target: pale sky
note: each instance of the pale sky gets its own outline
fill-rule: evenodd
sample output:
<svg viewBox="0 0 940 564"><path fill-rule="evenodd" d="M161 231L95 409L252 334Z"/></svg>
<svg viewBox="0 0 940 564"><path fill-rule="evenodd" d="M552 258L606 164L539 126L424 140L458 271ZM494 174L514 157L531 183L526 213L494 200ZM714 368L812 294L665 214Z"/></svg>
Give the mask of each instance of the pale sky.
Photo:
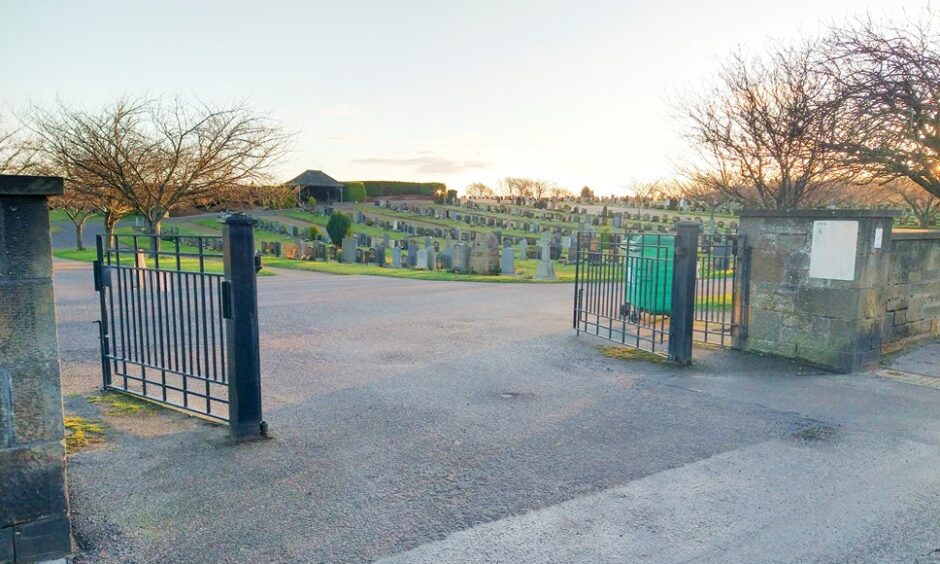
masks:
<svg viewBox="0 0 940 564"><path fill-rule="evenodd" d="M8 114L32 102L47 103L59 98L71 104L94 107L126 94L179 94L222 104L243 99L297 133L292 154L277 167L278 180L286 180L307 169L321 169L339 180L370 179L440 181L457 190L476 180L492 185L503 176L530 176L554 180L575 191L585 184L607 194L632 181L671 176L687 149L672 101L710 81L722 59L735 50L758 51L770 40L785 40L817 32L824 23L866 13L895 17L924 8L924 1L865 0L557 1L469 0L288 2L284 1L74 1L0 0L0 104Z"/></svg>

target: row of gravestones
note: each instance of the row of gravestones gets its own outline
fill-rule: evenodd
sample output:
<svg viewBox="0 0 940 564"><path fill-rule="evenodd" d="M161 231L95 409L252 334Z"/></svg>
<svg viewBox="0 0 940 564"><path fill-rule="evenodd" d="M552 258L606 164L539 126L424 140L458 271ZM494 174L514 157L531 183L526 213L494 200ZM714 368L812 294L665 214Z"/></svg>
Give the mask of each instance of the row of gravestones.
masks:
<svg viewBox="0 0 940 564"><path fill-rule="evenodd" d="M284 235L294 238L304 237L308 239L309 229L305 229L292 224L285 224L280 222L264 219L256 219L255 228L262 231Z"/></svg>
<svg viewBox="0 0 940 564"><path fill-rule="evenodd" d="M515 273L515 252L510 238L505 238L502 253L494 235L475 245L448 242L446 247L441 251L439 242L426 240L424 247L420 247L417 241L410 240L406 247L398 242L392 242L391 253L391 267L424 270L444 270L461 273L494 275L498 274L511 275ZM261 245L262 254L279 256L300 260L339 260L344 263L373 264L382 267L388 267L388 246L381 244L364 248L358 247L359 237L344 238L341 250L320 241L308 242L285 243L264 241ZM539 250L535 255L540 261L536 279L554 279L554 270L551 261L561 259L560 248L552 244L550 237L543 237ZM519 244L520 257L530 256L526 240L522 239ZM569 247L569 262L571 252Z"/></svg>

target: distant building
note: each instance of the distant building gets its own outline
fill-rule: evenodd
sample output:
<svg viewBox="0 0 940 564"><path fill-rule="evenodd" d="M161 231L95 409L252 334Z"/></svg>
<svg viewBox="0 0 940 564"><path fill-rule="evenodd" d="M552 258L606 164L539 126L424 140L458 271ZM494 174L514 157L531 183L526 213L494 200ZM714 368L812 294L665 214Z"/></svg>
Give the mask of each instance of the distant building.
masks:
<svg viewBox="0 0 940 564"><path fill-rule="evenodd" d="M344 185L323 172L319 170L307 170L284 184L299 188L299 198L301 202L306 202L312 195L318 202L336 200L343 201L343 195Z"/></svg>

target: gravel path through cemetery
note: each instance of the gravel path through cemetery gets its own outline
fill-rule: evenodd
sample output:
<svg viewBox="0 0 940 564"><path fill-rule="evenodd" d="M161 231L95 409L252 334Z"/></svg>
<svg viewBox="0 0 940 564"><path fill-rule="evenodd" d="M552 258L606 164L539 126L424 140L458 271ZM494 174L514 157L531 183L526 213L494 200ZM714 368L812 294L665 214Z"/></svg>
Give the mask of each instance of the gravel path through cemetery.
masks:
<svg viewBox="0 0 940 564"><path fill-rule="evenodd" d="M399 562L730 561L916 561L940 546L940 390L864 374L834 375L733 352L703 350L693 368L610 359L598 354L599 339L576 336L570 328L571 285L477 284L284 271L258 280L265 416L274 439L235 447L226 443L226 428L162 409L121 415L90 401L99 385L96 302L89 264L56 261L56 286L66 411L103 420L109 427L107 442L69 457L69 483L80 562L358 562L389 558Z"/></svg>

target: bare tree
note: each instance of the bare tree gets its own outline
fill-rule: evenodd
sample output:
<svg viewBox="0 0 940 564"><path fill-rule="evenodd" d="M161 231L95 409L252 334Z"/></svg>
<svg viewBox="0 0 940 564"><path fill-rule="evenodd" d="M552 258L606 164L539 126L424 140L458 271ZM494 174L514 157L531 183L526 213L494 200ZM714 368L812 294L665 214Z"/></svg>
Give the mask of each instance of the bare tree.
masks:
<svg viewBox="0 0 940 564"><path fill-rule="evenodd" d="M549 194L549 191L556 185L553 181L542 179L534 179L528 181L532 195L537 200L541 200Z"/></svg>
<svg viewBox="0 0 940 564"><path fill-rule="evenodd" d="M659 181L651 182L633 182L627 186L627 190L631 193L637 205L638 211L643 209L644 205L647 205L662 192L662 183Z"/></svg>
<svg viewBox="0 0 940 564"><path fill-rule="evenodd" d="M477 182L469 185L465 190L466 196L473 198L491 198L496 194L490 187L485 184Z"/></svg>
<svg viewBox="0 0 940 564"><path fill-rule="evenodd" d="M883 189L886 193L884 197L879 199L907 208L917 221L919 226L925 229L933 227L940 216L940 198L925 190L919 185L907 178L896 178L883 185Z"/></svg>
<svg viewBox="0 0 940 564"><path fill-rule="evenodd" d="M0 174L21 174L33 172L36 162L36 150L35 143L23 138L22 133L19 129L4 130L0 129Z"/></svg>
<svg viewBox="0 0 940 564"><path fill-rule="evenodd" d="M221 109L204 104L189 105L176 98L171 102L124 98L94 113L60 104L52 111L33 108L30 126L42 141L44 147L83 180L83 186L94 186L119 196L122 201L145 219L152 233L159 234L161 222L174 207L192 203L222 189L266 178L267 169L284 152L289 136L266 118L241 105Z"/></svg>
<svg viewBox="0 0 940 564"><path fill-rule="evenodd" d="M556 200L561 200L566 198L573 197L574 194L569 190L565 188L561 187L557 185L554 185L548 189L547 194L552 198Z"/></svg>
<svg viewBox="0 0 940 564"><path fill-rule="evenodd" d="M62 210L74 225L76 238L76 250L84 250L84 227L88 219L93 216L97 209L92 200L88 195L78 190L67 181L62 195L54 197L50 199L50 207Z"/></svg>
<svg viewBox="0 0 940 564"><path fill-rule="evenodd" d="M849 175L830 146L835 136L838 119L832 106L828 104L829 79L816 71L815 44L778 48L762 59L749 59L739 55L733 57L722 69L718 85L687 111L692 123L691 136L708 165L686 174L698 182L706 183L747 207L786 209L817 206L825 203L821 197L830 183L844 181Z"/></svg>
<svg viewBox="0 0 940 564"><path fill-rule="evenodd" d="M918 185L934 196L940 197L940 36L934 31L932 15L928 13L925 18L902 25L878 25L869 20L863 20L834 31L826 46L825 74L835 82L835 93L832 103L841 109L840 136L831 144L849 164L859 169L871 179L883 181L903 177Z"/></svg>
<svg viewBox="0 0 940 564"><path fill-rule="evenodd" d="M500 181L499 185L501 193L511 198L524 197L528 197L532 195L532 180L527 178L517 177L506 177Z"/></svg>

